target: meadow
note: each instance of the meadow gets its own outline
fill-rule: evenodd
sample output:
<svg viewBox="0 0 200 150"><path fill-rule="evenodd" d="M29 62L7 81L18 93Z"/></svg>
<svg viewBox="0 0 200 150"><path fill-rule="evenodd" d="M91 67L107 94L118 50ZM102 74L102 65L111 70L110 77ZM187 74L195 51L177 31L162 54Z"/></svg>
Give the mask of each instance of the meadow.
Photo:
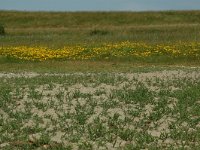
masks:
<svg viewBox="0 0 200 150"><path fill-rule="evenodd" d="M152 12L32 12L0 11L0 22L5 28L6 35L0 35L0 149L39 149L98 150L111 149L115 150L150 149L200 149L200 54L200 11L174 11Z"/></svg>
<svg viewBox="0 0 200 150"><path fill-rule="evenodd" d="M70 61L76 60L76 62L86 58L91 61L88 62L84 61L79 63L89 63L93 60L101 64L102 60L108 63L121 63L141 65L176 65L199 65L199 42L200 26L199 11L177 11L155 12L67 12L30 12L0 11L0 22L5 28L6 36L0 36L0 42L1 48L0 55L1 68L8 68L12 67L10 62L21 63L22 69L27 67L27 62L19 61L19 59L24 60L31 59L42 60L52 58L58 60L63 59L69 60L64 62L66 66L70 67ZM36 69L38 65L29 61L30 67L34 65ZM46 65L47 68L51 68L48 61L42 63Z"/></svg>
<svg viewBox="0 0 200 150"><path fill-rule="evenodd" d="M0 44L5 46L16 45L44 46L60 48L69 45L88 44L93 45L97 45L100 43L108 43L129 41L134 42L157 43L166 43L183 41L181 42L199 42L199 30L200 28L199 24L200 20L199 18L200 12L198 11L179 11L157 12L81 12L67 12L69 13L53 12L14 12L0 11L0 23L6 27L7 36L1 39Z"/></svg>

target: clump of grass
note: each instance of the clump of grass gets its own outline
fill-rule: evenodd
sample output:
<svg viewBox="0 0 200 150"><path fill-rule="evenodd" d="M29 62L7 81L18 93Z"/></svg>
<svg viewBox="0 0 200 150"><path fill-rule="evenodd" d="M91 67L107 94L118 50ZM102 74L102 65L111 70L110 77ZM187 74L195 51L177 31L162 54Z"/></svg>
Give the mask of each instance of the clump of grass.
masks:
<svg viewBox="0 0 200 150"><path fill-rule="evenodd" d="M98 36L108 35L110 32L106 30L96 29L91 30L89 33L91 36L99 35Z"/></svg>
<svg viewBox="0 0 200 150"><path fill-rule="evenodd" d="M5 31L4 26L0 24L0 35L5 35Z"/></svg>

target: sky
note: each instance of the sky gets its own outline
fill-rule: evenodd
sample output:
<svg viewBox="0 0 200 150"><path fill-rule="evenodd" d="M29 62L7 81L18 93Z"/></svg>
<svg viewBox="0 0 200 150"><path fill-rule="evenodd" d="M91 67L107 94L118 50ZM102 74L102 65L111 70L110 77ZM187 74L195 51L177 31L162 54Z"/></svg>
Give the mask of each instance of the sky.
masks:
<svg viewBox="0 0 200 150"><path fill-rule="evenodd" d="M36 11L148 11L167 10L200 10L200 0L0 0L0 10L15 10Z"/></svg>

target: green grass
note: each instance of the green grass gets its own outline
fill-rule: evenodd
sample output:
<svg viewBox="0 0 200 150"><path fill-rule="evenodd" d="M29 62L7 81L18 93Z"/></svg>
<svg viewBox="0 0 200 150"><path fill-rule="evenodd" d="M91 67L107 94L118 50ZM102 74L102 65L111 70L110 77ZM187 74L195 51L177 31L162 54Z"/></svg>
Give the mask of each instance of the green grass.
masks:
<svg viewBox="0 0 200 150"><path fill-rule="evenodd" d="M177 11L155 12L73 12L24 12L4 11L0 11L0 21L5 27L7 36L1 37L0 45L43 45L51 47L62 47L65 45L86 43L87 44L97 44L107 42L116 42L129 40L130 41L137 41L151 43L165 43L181 41L199 41L200 17L200 11Z"/></svg>
<svg viewBox="0 0 200 150"><path fill-rule="evenodd" d="M6 36L0 36L0 46L19 46L23 45L30 46L45 46L53 48L62 47L68 45L83 45L81 44L96 46L106 42L114 43L124 41L143 42L151 44L170 43L172 44L180 41L185 42L199 42L200 40L199 36L200 32L200 11L174 11L152 12L29 12L7 11L0 11L0 23L4 25L6 33ZM0 57L0 71L16 71L20 70L29 71L33 70L37 71L41 70L50 71L71 71L85 70L92 71L108 69L109 70L119 70L126 71L129 67L141 65L191 65L189 66L199 65L199 60L194 60L190 58L186 59L177 59L179 60L164 58L156 58L152 57L151 59L143 60L131 60L127 61L121 60L115 60L100 62L96 61L78 62L53 61L42 63L23 62L10 58ZM74 62L76 67L70 67Z"/></svg>
<svg viewBox="0 0 200 150"><path fill-rule="evenodd" d="M42 27L55 27L53 28L62 27L68 27L70 28L77 27L104 26L112 25L116 26L127 25L149 25L172 24L178 24L199 23L200 21L199 17L200 13L199 11L174 11L152 12L25 12L5 11L1 11L0 18L1 16L1 21L6 27L11 28L19 28ZM16 19L17 20L13 20L13 18Z"/></svg>
<svg viewBox="0 0 200 150"><path fill-rule="evenodd" d="M67 73L82 72L86 73L89 72L96 72L94 73L103 72L131 72L150 71L155 71L166 68L168 70L174 69L185 68L186 70L191 67L198 68L199 64L198 62L190 62L188 61L184 62L180 61L176 62L164 62L162 63L158 62L150 63L146 63L126 61L122 62L116 61L58 61L36 62L18 62L18 60L14 61L14 63L12 59L11 60L1 61L0 66L0 72L12 72L16 73L25 72L29 72L50 73L64 73L69 72Z"/></svg>
<svg viewBox="0 0 200 150"><path fill-rule="evenodd" d="M65 149L69 150L74 149L86 150L91 149L122 149L127 150L138 149L200 149L200 109L199 104L200 94L199 60L194 60L190 58L178 59L159 58L155 57L147 60L112 60L102 61L98 60L92 61L53 61L37 62L21 61L7 57L0 57L0 149ZM0 11L0 22L5 26L6 36L0 36L0 46L14 46L18 45L37 46L62 47L66 45L85 44L93 46L100 45L105 42L136 41L154 44L161 43L174 43L179 41L192 42L199 42L200 24L200 11L177 11L155 12L65 12L28 12Z"/></svg>
<svg viewBox="0 0 200 150"><path fill-rule="evenodd" d="M28 77L27 75L17 76L10 78L8 73L5 77L0 77L0 113L1 117L0 126L0 145L2 149L34 149L39 148L60 149L95 149L106 148L123 149L127 150L132 149L200 149L200 129L199 106L200 90L199 69L176 69L166 72L164 68L159 71L144 71L129 73L86 73L80 74L76 73L68 74L59 74L55 76L54 74L40 74L34 77Z"/></svg>

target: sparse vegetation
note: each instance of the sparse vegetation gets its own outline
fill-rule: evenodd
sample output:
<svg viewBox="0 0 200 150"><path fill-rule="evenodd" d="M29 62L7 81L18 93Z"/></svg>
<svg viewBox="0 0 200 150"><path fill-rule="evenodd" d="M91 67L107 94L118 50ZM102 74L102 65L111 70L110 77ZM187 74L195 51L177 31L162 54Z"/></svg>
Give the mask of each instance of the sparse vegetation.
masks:
<svg viewBox="0 0 200 150"><path fill-rule="evenodd" d="M162 70L155 72L121 73L118 74L114 73L88 73L84 74L80 73L70 74L43 74L29 73L25 74L21 73L17 74L0 74L0 89L1 94L0 113L1 117L0 140L0 145L1 149L22 149L26 148L30 149L37 148L68 149L130 149L171 149L169 148L182 149L186 148L195 149L200 148L200 121L199 116L200 80L200 69L191 69L185 70L181 69L168 71ZM92 77L96 79L91 81ZM98 92L98 95L94 94Z"/></svg>

